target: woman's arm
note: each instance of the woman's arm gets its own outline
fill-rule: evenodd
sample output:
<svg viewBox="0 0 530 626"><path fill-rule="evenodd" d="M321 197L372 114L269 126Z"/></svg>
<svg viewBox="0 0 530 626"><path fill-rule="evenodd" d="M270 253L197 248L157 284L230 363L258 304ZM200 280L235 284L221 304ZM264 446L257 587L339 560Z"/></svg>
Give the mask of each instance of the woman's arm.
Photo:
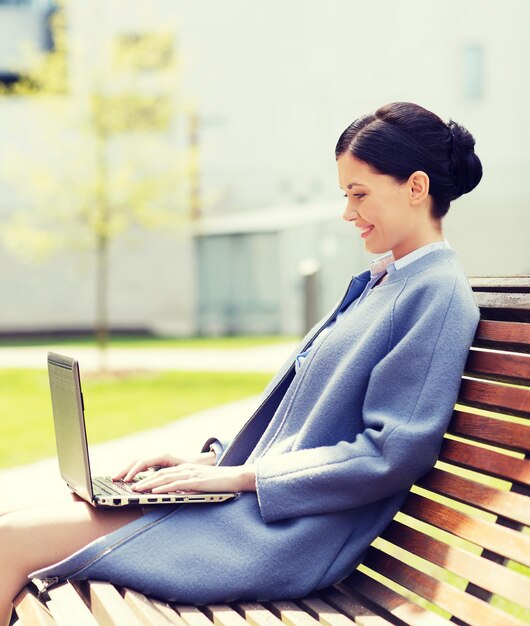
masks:
<svg viewBox="0 0 530 626"><path fill-rule="evenodd" d="M261 514L266 523L289 518L357 508L391 496L410 487L413 482L430 469L436 460L442 439L453 411L465 362L478 320L478 311L468 296L462 298L446 285L435 292L426 291L422 302L412 299L393 312L400 317L389 351L371 371L364 397L362 416L364 427L353 439L319 447L300 449L274 455L269 453L256 460L257 491ZM348 393L347 387L336 393Z"/></svg>

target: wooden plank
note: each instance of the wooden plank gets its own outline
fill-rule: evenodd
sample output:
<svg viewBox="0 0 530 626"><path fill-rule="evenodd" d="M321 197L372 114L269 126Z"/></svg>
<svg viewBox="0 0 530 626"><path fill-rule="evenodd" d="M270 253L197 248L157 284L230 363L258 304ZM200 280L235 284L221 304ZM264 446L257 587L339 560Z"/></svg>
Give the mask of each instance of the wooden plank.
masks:
<svg viewBox="0 0 530 626"><path fill-rule="evenodd" d="M492 593L498 594L521 606L530 609L530 578L477 555L453 546L448 545L439 540L394 520L387 528L382 535L384 539L406 550L454 573Z"/></svg>
<svg viewBox="0 0 530 626"><path fill-rule="evenodd" d="M155 599L151 599L151 603L164 615L169 623L179 626L185 626L185 623L175 610L169 606L169 604Z"/></svg>
<svg viewBox="0 0 530 626"><path fill-rule="evenodd" d="M146 596L136 591L129 589L125 589L123 597L125 603L132 611L140 623L146 626L166 626L172 622L167 619L164 614L157 609Z"/></svg>
<svg viewBox="0 0 530 626"><path fill-rule="evenodd" d="M486 320L481 320L476 331L474 343L495 343L513 346L530 346L530 325L526 323Z"/></svg>
<svg viewBox="0 0 530 626"><path fill-rule="evenodd" d="M468 623L484 626L522 626L522 622L481 600L415 569L391 556L371 547L363 561L365 566L392 580Z"/></svg>
<svg viewBox="0 0 530 626"><path fill-rule="evenodd" d="M223 604L221 605L207 605L203 609L208 618L217 626L248 626L246 620L238 613L228 605Z"/></svg>
<svg viewBox="0 0 530 626"><path fill-rule="evenodd" d="M527 275L514 275L512 276L474 276L469 278L469 281L473 290L484 289L492 291L501 289L514 290L523 290L530 291L530 277Z"/></svg>
<svg viewBox="0 0 530 626"><path fill-rule="evenodd" d="M477 415L471 413L460 411L455 411L451 422L448 431L452 434L459 436L469 437L478 441L495 445L503 446L511 450L523 452L530 452L530 425L519 424L495 418Z"/></svg>
<svg viewBox="0 0 530 626"><path fill-rule="evenodd" d="M240 613L251 626L281 626L282 621L261 604L248 602L244 602L242 603L236 603L233 605L236 611Z"/></svg>
<svg viewBox="0 0 530 626"><path fill-rule="evenodd" d="M53 608L50 606L51 611L58 623L68 624L72 616L76 615L76 626L97 626L97 622L83 599L71 583L67 582L58 586L50 588L48 593L53 603Z"/></svg>
<svg viewBox="0 0 530 626"><path fill-rule="evenodd" d="M419 495L410 493L401 509L403 513L441 529L505 557L516 561L530 567L530 536L488 521L481 520Z"/></svg>
<svg viewBox="0 0 530 626"><path fill-rule="evenodd" d="M71 626L71 618L69 619L65 614L61 612L60 606L57 606L57 603L50 599L46 603L47 606L54 620L54 626Z"/></svg>
<svg viewBox="0 0 530 626"><path fill-rule="evenodd" d="M328 604L347 616L354 620L356 624L363 626L388 626L392 623L381 615L381 611L379 608L377 614L367 607L365 602L360 602L358 596L354 596L344 590L340 591L337 587L332 587L321 591L320 594ZM404 623L400 621L400 624Z"/></svg>
<svg viewBox="0 0 530 626"><path fill-rule="evenodd" d="M488 308L520 310L522 311L530 309L530 294L526 293L496 292L478 291L474 291L474 296L476 304L481 308L490 309Z"/></svg>
<svg viewBox="0 0 530 626"><path fill-rule="evenodd" d="M196 607L191 605L173 605L176 610L180 616L187 626L213 626L209 618Z"/></svg>
<svg viewBox="0 0 530 626"><path fill-rule="evenodd" d="M318 621L301 609L294 603L289 601L288 601L276 601L264 603L273 613L277 615L286 626L318 626Z"/></svg>
<svg viewBox="0 0 530 626"><path fill-rule="evenodd" d="M421 607L385 585L361 572L357 571L338 585L339 590L355 595L360 595L379 607L383 608L390 617L390 624L404 624L410 626L446 626L451 623L439 615ZM372 624L368 620L367 625Z"/></svg>
<svg viewBox="0 0 530 626"><path fill-rule="evenodd" d="M345 615L325 602L325 601L317 597L311 596L298 600L296 603L304 610L314 617L323 626L354 626L355 622Z"/></svg>
<svg viewBox="0 0 530 626"><path fill-rule="evenodd" d="M469 353L465 368L465 373L472 376L477 375L484 375L496 380L512 383L518 383L530 380L530 354L521 354L512 352L498 351L482 348L472 348Z"/></svg>
<svg viewBox="0 0 530 626"><path fill-rule="evenodd" d="M17 596L13 603L18 617L24 626L54 626L55 622L48 608L43 604L25 587Z"/></svg>
<svg viewBox="0 0 530 626"><path fill-rule="evenodd" d="M530 417L530 388L518 388L507 386L497 382L482 380L477 380L463 377L459 393L458 402L485 409L496 410L511 415L525 417Z"/></svg>
<svg viewBox="0 0 530 626"><path fill-rule="evenodd" d="M88 585L89 589L90 605L92 612L100 626L142 626L142 624L137 618L114 586L110 583L95 581L90 581Z"/></svg>
<svg viewBox="0 0 530 626"><path fill-rule="evenodd" d="M438 469L434 469L416 483L421 487L442 495L451 497L459 501L516 521L526 525L530 525L530 508L528 504L528 498L522 495L507 491L502 491L475 481Z"/></svg>
<svg viewBox="0 0 530 626"><path fill-rule="evenodd" d="M440 460L452 463L458 467L474 469L491 476L507 479L526 485L530 485L530 461L524 459L511 456L495 451L451 439L444 439L440 453Z"/></svg>

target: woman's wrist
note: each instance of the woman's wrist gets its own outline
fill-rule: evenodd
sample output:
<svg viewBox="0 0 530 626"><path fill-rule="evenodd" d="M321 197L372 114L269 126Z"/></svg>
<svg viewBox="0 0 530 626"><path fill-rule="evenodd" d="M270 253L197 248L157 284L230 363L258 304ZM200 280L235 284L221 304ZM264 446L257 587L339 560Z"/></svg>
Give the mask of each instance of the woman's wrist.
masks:
<svg viewBox="0 0 530 626"><path fill-rule="evenodd" d="M239 485L237 491L256 491L256 472L254 464L246 464L239 467L239 475L238 479Z"/></svg>
<svg viewBox="0 0 530 626"><path fill-rule="evenodd" d="M211 451L201 453L193 462L197 464L214 466L216 463L216 455L214 450L209 450Z"/></svg>

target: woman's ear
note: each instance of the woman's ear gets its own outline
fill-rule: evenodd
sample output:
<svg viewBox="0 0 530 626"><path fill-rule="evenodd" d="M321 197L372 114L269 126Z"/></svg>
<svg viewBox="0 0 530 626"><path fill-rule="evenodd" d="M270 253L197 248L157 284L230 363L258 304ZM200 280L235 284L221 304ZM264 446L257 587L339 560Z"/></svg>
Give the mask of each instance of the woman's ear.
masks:
<svg viewBox="0 0 530 626"><path fill-rule="evenodd" d="M409 193L409 200L413 205L417 205L425 201L429 193L429 189L430 181L428 176L425 172L418 170L411 174L407 182Z"/></svg>

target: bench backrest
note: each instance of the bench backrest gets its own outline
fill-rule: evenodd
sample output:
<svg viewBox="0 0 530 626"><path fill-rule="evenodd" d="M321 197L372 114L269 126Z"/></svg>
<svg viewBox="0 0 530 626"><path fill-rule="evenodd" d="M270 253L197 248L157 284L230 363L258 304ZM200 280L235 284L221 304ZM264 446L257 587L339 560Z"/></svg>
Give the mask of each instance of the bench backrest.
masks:
<svg viewBox="0 0 530 626"><path fill-rule="evenodd" d="M385 609L392 623L417 624L446 624L449 616L453 622L498 626L530 623L530 412L530 281L527 276L500 279L478 278L471 280L477 302L481 309L481 320L463 377L458 403L436 467L414 486L401 511L382 536L375 541L359 569L339 586L343 590Z"/></svg>

